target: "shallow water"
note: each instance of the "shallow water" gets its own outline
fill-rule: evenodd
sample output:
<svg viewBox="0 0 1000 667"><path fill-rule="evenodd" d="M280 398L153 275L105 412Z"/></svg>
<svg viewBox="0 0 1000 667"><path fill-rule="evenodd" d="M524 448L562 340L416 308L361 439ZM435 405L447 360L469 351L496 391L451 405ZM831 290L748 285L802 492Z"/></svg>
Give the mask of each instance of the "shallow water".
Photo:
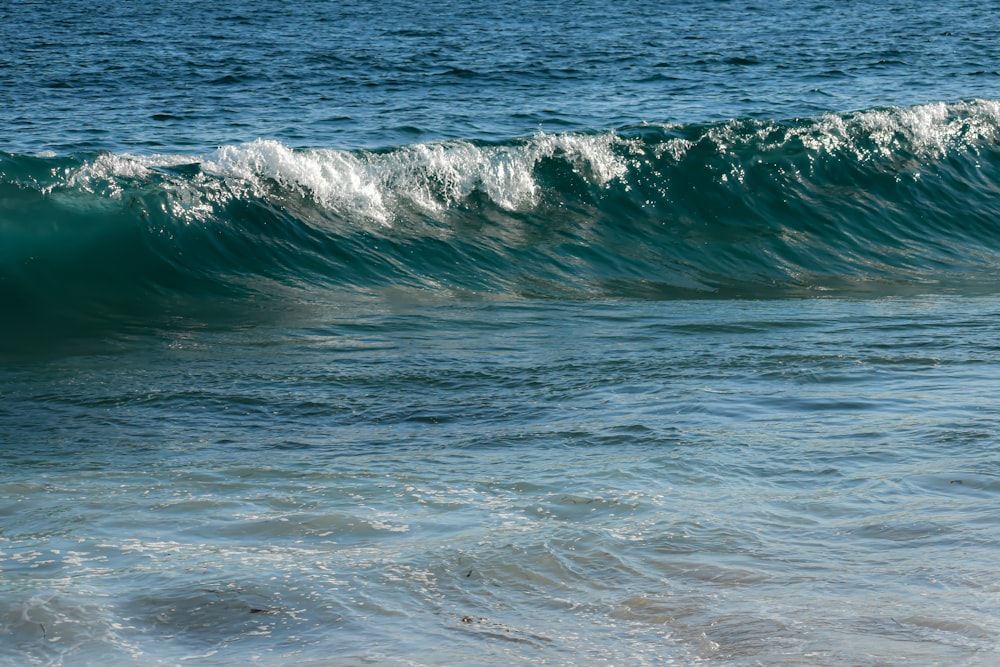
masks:
<svg viewBox="0 0 1000 667"><path fill-rule="evenodd" d="M997 460L997 299L928 297L875 300L386 304L368 300L327 313L323 321L236 331L188 331L101 343L95 349L10 363L3 372L2 594L5 660L44 664L173 664L196 658L211 664L455 664L851 664L990 664L997 656Z"/></svg>

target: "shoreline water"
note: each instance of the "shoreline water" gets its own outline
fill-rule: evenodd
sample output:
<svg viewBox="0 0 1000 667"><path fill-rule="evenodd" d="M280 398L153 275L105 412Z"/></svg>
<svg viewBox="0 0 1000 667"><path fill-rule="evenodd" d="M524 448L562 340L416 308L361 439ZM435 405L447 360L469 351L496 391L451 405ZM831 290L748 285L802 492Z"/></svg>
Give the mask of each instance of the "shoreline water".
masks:
<svg viewBox="0 0 1000 667"><path fill-rule="evenodd" d="M871 660L893 664L988 664L995 654L996 592L988 583L997 544L986 507L999 490L992 440L998 412L989 392L996 365L994 297L912 299L739 302L504 304L413 309L292 334L284 328L146 336L108 353L27 363L4 372L3 586L7 661L30 659L45 664L176 664L193 655L210 664L335 660L403 664L536 662L741 665L787 661L821 666Z"/></svg>

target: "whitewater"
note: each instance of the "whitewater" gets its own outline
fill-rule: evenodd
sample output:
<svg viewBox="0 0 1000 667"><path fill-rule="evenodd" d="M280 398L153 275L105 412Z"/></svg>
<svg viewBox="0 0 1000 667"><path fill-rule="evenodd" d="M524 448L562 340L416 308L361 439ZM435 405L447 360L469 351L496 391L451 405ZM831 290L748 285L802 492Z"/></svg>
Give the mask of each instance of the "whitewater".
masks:
<svg viewBox="0 0 1000 667"><path fill-rule="evenodd" d="M0 5L0 383L0 665L131 666L213 665L670 665L689 666L994 665L1000 657L1000 512L1000 76L996 2L646 2L554 4L531 0L392 3L171 2L153 11L140 3L54 1Z"/></svg>

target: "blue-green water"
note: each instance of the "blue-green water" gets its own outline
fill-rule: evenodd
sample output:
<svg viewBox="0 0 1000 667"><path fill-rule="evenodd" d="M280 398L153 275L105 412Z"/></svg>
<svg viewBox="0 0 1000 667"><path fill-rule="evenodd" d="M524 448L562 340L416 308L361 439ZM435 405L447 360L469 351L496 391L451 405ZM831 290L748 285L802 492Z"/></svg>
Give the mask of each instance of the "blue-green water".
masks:
<svg viewBox="0 0 1000 667"><path fill-rule="evenodd" d="M1000 657L1000 509L1000 45L996 3L578 2L570 12L553 3L276 3L209 3L15 3L0 6L0 434L0 665L994 665Z"/></svg>

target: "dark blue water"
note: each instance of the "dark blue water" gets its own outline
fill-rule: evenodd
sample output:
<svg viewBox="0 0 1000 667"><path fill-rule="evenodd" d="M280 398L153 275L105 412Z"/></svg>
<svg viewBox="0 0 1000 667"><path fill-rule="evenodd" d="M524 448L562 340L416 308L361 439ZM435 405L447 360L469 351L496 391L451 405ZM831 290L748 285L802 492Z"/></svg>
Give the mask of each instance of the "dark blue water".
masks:
<svg viewBox="0 0 1000 667"><path fill-rule="evenodd" d="M599 130L640 123L687 123L741 118L782 119L892 105L904 106L977 97L995 98L1000 79L1000 42L994 2L669 2L577 2L571 9L548 2L318 2L203 2L180 0L156 8L117 2L16 2L0 7L0 38L6 46L0 58L0 114L5 150L17 152L98 150L154 152L195 151L265 137L297 147L326 148L380 147L452 138L506 140L542 131Z"/></svg>
<svg viewBox="0 0 1000 667"><path fill-rule="evenodd" d="M1000 45L996 2L703 2L544 3L176 2L156 6L99 1L0 4L0 529L0 665L511 665L994 665L1000 657L1000 588L994 582L1000 547L1000 344Z"/></svg>

